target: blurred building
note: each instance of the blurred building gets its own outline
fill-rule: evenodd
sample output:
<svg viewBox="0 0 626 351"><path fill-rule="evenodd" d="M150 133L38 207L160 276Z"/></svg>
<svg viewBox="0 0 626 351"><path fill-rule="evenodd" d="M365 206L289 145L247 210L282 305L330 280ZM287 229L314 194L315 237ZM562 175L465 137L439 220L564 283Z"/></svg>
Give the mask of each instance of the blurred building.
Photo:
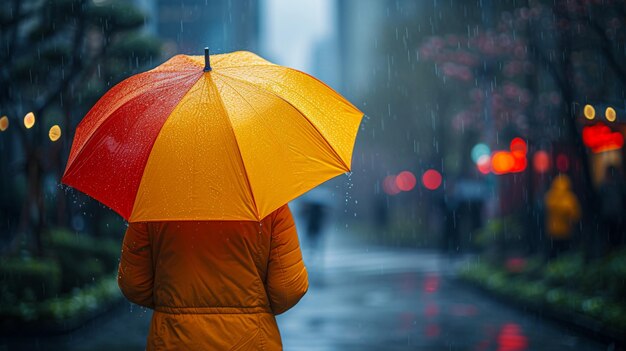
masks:
<svg viewBox="0 0 626 351"><path fill-rule="evenodd" d="M337 2L338 12L338 23L341 82L341 91L352 101L363 97L374 81L376 68L385 57L375 54L382 39L381 34L386 21L392 19L384 14L391 1L365 0L346 0Z"/></svg>
<svg viewBox="0 0 626 351"><path fill-rule="evenodd" d="M137 4L143 8L147 15L147 28L153 34L161 38L164 42L164 56L168 57L179 53L200 55L205 46L211 47L211 53L218 53L245 50L257 51L259 38L259 0L232 0L228 1L212 0L136 0Z"/></svg>

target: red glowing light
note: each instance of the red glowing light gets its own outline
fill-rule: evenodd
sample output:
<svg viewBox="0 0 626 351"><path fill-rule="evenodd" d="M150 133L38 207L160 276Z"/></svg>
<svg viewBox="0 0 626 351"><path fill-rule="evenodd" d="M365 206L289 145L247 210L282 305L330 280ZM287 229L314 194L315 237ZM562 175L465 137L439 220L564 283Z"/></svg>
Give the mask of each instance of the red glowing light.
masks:
<svg viewBox="0 0 626 351"><path fill-rule="evenodd" d="M526 350L528 346L528 342L527 338L523 333L519 325L512 323L508 323L503 326L498 336L498 351L521 351Z"/></svg>
<svg viewBox="0 0 626 351"><path fill-rule="evenodd" d="M514 169L515 165L515 159L511 152L505 151L498 151L493 154L491 161L492 161L492 169L494 173L499 175L509 173Z"/></svg>
<svg viewBox="0 0 626 351"><path fill-rule="evenodd" d="M535 153L533 157L533 166L536 172L540 173L542 174L547 172L550 168L550 159L549 154L545 151L541 150L536 152Z"/></svg>
<svg viewBox="0 0 626 351"><path fill-rule="evenodd" d="M391 195L396 195L402 191L397 187L396 182L396 176L392 175L388 175L383 181L383 190L386 194Z"/></svg>
<svg viewBox="0 0 626 351"><path fill-rule="evenodd" d="M491 157L488 155L484 155L480 156L476 163L477 165L478 170L483 174L488 174L491 170Z"/></svg>
<svg viewBox="0 0 626 351"><path fill-rule="evenodd" d="M525 170L527 165L527 160L525 156L521 157L514 157L514 165L510 171L512 173L516 173L521 172Z"/></svg>
<svg viewBox="0 0 626 351"><path fill-rule="evenodd" d="M439 325L435 324L428 324L426 327L425 332L426 336L430 338L434 338L439 336L441 332Z"/></svg>
<svg viewBox="0 0 626 351"><path fill-rule="evenodd" d="M422 178L422 182L425 187L430 190L436 190L441 185L442 181L442 175L437 171L433 169L429 169L423 174Z"/></svg>
<svg viewBox="0 0 626 351"><path fill-rule="evenodd" d="M564 154L559 154L556 159L556 167L558 171L564 173L568 171L569 167L569 158Z"/></svg>
<svg viewBox="0 0 626 351"><path fill-rule="evenodd" d="M510 272L520 272L525 268L526 264L526 259L517 257L518 258L510 258L506 261L505 265L507 270Z"/></svg>
<svg viewBox="0 0 626 351"><path fill-rule="evenodd" d="M526 156L527 152L527 144L522 138L518 137L516 137L511 141L510 146L510 150L512 154L515 158L523 158Z"/></svg>
<svg viewBox="0 0 626 351"><path fill-rule="evenodd" d="M424 291L428 293L432 293L437 291L439 287L439 277L436 275L431 275L426 277L426 279L424 283Z"/></svg>
<svg viewBox="0 0 626 351"><path fill-rule="evenodd" d="M397 188L402 191L411 191L415 186L417 181L413 173L409 171L404 171L400 173L399 173L395 179L395 183Z"/></svg>
<svg viewBox="0 0 626 351"><path fill-rule="evenodd" d="M584 144L590 148L594 154L606 151L621 149L624 144L624 138L622 134L618 132L612 132L611 128L602 123L598 123L592 126L585 126L583 129L583 135L582 135Z"/></svg>

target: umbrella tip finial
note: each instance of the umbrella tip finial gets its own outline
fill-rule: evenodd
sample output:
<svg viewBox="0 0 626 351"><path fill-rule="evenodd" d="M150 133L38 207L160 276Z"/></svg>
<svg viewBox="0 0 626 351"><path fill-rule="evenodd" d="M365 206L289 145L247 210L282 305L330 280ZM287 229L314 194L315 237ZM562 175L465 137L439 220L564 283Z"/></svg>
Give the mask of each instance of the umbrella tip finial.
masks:
<svg viewBox="0 0 626 351"><path fill-rule="evenodd" d="M207 47L204 48L205 56L205 63L204 72L208 72L212 70L210 63L209 48Z"/></svg>

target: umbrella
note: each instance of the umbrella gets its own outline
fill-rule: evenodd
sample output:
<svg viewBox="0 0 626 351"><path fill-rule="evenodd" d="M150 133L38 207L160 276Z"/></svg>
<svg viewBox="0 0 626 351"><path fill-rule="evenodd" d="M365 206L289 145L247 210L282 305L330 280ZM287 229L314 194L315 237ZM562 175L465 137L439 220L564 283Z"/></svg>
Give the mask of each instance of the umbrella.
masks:
<svg viewBox="0 0 626 351"><path fill-rule="evenodd" d="M350 171L353 146L363 113L336 92L315 78L297 70L273 64L252 53L243 51L210 56L205 48L205 57L177 55L154 69L132 76L113 87L92 108L77 127L62 182L89 195L112 209L130 222L174 220L259 220L296 197L331 178Z"/></svg>

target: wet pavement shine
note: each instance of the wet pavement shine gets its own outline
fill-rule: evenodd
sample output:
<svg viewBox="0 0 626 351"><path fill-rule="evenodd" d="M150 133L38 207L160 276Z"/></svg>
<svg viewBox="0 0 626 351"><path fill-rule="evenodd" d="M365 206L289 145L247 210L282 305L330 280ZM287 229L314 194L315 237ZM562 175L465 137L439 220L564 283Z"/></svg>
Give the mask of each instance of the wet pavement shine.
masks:
<svg viewBox="0 0 626 351"><path fill-rule="evenodd" d="M293 309L278 317L285 350L304 351L432 350L513 351L534 350L611 350L608 346L578 334L562 325L554 323L496 301L465 285L455 278L455 270L472 258L468 256L451 258L432 251L386 248L360 244L343 233L329 233L325 252L311 252L304 245L304 254L310 276L311 285L307 294ZM0 341L0 350L64 350L75 351L98 350L144 350L151 312L125 303L112 312L67 335L59 336Z"/></svg>
<svg viewBox="0 0 626 351"><path fill-rule="evenodd" d="M357 249L327 251L323 272L311 267L311 289L297 307L279 318L285 350L455 350L492 351L553 350L607 350L607 346L579 335L562 326L495 301L457 280L453 272L470 257L451 259L433 252L379 248L363 250Z"/></svg>

